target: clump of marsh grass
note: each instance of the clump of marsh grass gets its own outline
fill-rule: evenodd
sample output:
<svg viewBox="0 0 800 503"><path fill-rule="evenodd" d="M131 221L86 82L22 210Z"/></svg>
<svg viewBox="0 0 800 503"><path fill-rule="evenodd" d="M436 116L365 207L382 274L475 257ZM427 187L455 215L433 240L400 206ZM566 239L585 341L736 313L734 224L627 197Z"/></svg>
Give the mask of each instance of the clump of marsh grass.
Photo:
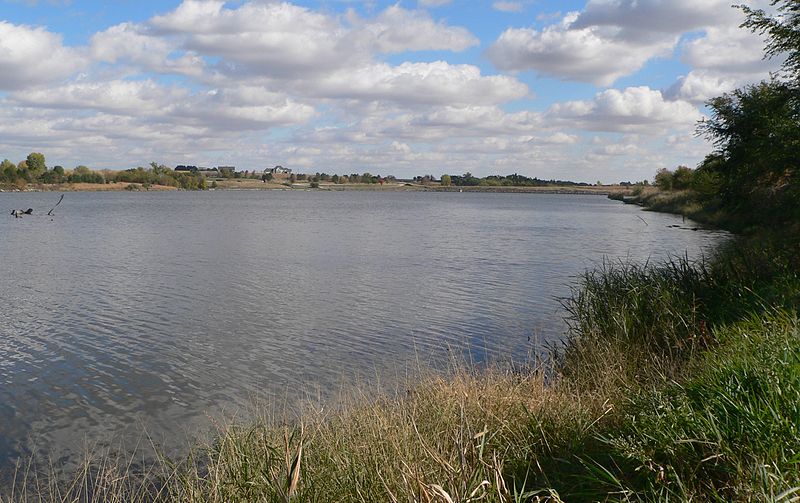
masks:
<svg viewBox="0 0 800 503"><path fill-rule="evenodd" d="M580 382L582 387L590 387L606 376L621 379L611 386L628 386L677 377L689 357L716 345L714 329L775 307L796 311L800 305L800 260L795 247L782 237L760 235L756 238L738 239L724 245L711 257L695 262L681 256L658 264L605 263L598 269L587 271L572 290L572 295L563 301L570 331L559 361L559 370ZM607 367L617 367L617 372L610 372Z"/></svg>
<svg viewBox="0 0 800 503"><path fill-rule="evenodd" d="M688 353L707 345L708 330L703 301L703 291L708 283L708 270L702 267L693 267L686 258L669 261L657 266L624 263L614 264L604 263L602 268L584 273L579 287L573 288L572 296L564 301L570 333L560 364L562 371L587 387L598 383L598 377L611 377L624 380L613 385L638 382L648 378L674 375L676 362L682 361ZM608 367L616 367L618 372L609 372Z"/></svg>
<svg viewBox="0 0 800 503"><path fill-rule="evenodd" d="M556 387L546 385L542 371L523 374L495 369L480 373L461 368L446 376L429 373L409 388L371 400L357 396L330 413L319 410L304 414L301 425L266 428L264 424L226 427L216 441L203 450L202 470L192 470L180 478L176 488L178 499L189 501L327 501L529 501L535 498L555 498L554 493L530 489L527 479L507 476L513 471L528 472L531 482L536 476L531 460L538 456L547 457L552 443L559 444L579 433L587 435L606 413L606 405L595 397L578 400Z"/></svg>

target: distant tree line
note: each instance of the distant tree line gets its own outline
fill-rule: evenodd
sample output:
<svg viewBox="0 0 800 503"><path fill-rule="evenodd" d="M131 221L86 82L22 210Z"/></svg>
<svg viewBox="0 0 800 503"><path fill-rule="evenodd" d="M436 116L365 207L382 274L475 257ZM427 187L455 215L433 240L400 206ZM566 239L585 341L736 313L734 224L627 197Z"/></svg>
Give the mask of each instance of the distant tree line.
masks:
<svg viewBox="0 0 800 503"><path fill-rule="evenodd" d="M284 178L286 183L307 182L314 184L318 184L324 182L338 184L358 183L369 184L380 184L388 182L397 182L396 176L390 175L385 176L379 175L375 175L368 172L361 174L354 173L347 175L330 174L318 172L314 174L292 173ZM264 173L261 178L264 182L276 180L272 173Z"/></svg>
<svg viewBox="0 0 800 503"><path fill-rule="evenodd" d="M592 184L581 182L576 182L560 180L545 180L534 177L533 178L517 174L512 174L503 176L499 175L492 175L481 178L476 177L468 172L462 175L443 175L440 183L444 186L454 185L457 186L504 186L527 187L569 186L589 186Z"/></svg>
<svg viewBox="0 0 800 503"><path fill-rule="evenodd" d="M16 164L6 159L0 163L0 185L11 186L22 188L31 183L57 184L66 183L78 183L101 184L120 182L134 184L139 184L146 188L152 185L165 185L190 190L201 190L206 188L205 178L202 174L194 173L177 172L161 164L152 162L148 168L140 167L119 171L104 170L99 171L80 165L71 170L65 170L61 165L56 165L51 169L47 167L44 154L35 152L28 155L26 159Z"/></svg>

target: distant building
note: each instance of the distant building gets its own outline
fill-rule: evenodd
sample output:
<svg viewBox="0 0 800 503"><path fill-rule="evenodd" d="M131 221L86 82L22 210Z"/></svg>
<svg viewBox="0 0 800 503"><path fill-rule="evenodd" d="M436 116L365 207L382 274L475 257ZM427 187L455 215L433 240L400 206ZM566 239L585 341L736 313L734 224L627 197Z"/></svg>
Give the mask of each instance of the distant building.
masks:
<svg viewBox="0 0 800 503"><path fill-rule="evenodd" d="M292 170L288 168L284 168L284 167L279 165L272 168L268 168L264 170L265 173L276 174L291 174Z"/></svg>
<svg viewBox="0 0 800 503"><path fill-rule="evenodd" d="M232 174L236 172L236 168L233 166L218 166L217 169L220 173L227 172L231 174Z"/></svg>
<svg viewBox="0 0 800 503"><path fill-rule="evenodd" d="M199 172L203 175L209 177L217 177L220 175L219 171L216 167L214 168L205 168L201 167L200 169L199 167Z"/></svg>

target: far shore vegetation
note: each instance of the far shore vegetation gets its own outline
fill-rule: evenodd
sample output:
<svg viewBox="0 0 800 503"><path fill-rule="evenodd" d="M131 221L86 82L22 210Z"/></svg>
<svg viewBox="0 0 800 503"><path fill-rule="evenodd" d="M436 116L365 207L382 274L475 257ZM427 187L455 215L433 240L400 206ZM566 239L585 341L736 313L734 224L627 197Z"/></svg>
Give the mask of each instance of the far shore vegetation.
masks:
<svg viewBox="0 0 800 503"><path fill-rule="evenodd" d="M341 175L316 172L311 174L286 172L272 173L268 170L258 171L227 169L184 170L174 169L152 161L147 168L139 167L123 170L94 170L82 165L68 171L59 165L48 168L43 153L33 152L17 164L7 159L0 162L0 190L22 191L41 190L80 190L95 191L118 190L167 190L171 189L194 190L219 189L264 189L287 188L340 190L349 188L374 189L388 189L407 188L427 190L446 190L456 188L496 191L506 189L572 189L576 192L609 192L608 188L599 183L594 184L564 180L547 180L517 174L477 177L468 172L461 175L444 174L438 179L432 175L416 176L410 179L399 179L392 175L381 175L368 172ZM633 186L628 182L621 182L620 187Z"/></svg>
<svg viewBox="0 0 800 503"><path fill-rule="evenodd" d="M568 338L543 361L525 365L453 366L445 370L423 371L393 390L311 409L295 418L273 418L221 425L215 436L181 460L162 457L143 465L104 455L87 459L84 470L65 478L23 462L18 483L4 501L373 502L583 502L606 501L788 502L800 500L800 87L800 4L795 0L775 0L778 17L745 8L746 27L768 35L767 56L786 56L783 72L773 80L734 91L709 102L712 115L697 131L714 142L714 150L697 169L657 173L655 189L641 188L636 196L642 205L708 217L707 221L735 230L739 234L707 259L695 262L679 257L657 264L608 263L583 275L563 302L569 326Z"/></svg>

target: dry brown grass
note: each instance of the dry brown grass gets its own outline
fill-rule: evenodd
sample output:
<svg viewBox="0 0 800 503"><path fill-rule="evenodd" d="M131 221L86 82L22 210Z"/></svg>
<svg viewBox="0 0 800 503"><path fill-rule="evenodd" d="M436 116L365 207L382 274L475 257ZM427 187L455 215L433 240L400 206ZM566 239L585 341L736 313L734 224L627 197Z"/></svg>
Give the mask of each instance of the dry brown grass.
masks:
<svg viewBox="0 0 800 503"><path fill-rule="evenodd" d="M546 382L544 371L522 373L495 369L475 373L462 368L445 375L430 374L415 380L415 384L375 398L368 394L354 394L332 410L325 408L309 408L294 425L275 426L269 418L246 426L229 425L220 429L217 441L198 452L174 488L173 496L182 501L288 501L289 497L301 501L489 501L506 502L551 497L546 488L524 494L523 472L532 480L541 477L535 460L551 456L553 448L590 433L611 412L609 402L600 391L577 395L569 387Z"/></svg>

